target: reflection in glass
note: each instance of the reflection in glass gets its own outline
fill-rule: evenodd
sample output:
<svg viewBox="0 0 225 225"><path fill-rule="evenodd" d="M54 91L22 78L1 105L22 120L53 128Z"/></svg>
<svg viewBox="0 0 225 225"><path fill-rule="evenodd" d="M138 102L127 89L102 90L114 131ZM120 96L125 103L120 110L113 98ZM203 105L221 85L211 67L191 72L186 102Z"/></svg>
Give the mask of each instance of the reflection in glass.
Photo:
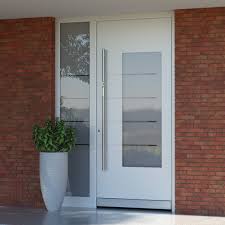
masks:
<svg viewBox="0 0 225 225"><path fill-rule="evenodd" d="M61 24L60 31L60 53L61 51L60 58L60 71L61 77L65 77L63 76L69 77L77 75L89 75L89 68L90 58L89 60L90 55L89 50L90 46L89 27L89 23L63 23L65 24Z"/></svg>
<svg viewBox="0 0 225 225"><path fill-rule="evenodd" d="M141 53L123 53L122 58L122 64L123 110L123 167L161 167L161 124L161 53L157 52L143 52Z"/></svg>
<svg viewBox="0 0 225 225"><path fill-rule="evenodd" d="M60 102L61 108L60 112L62 121L63 119L67 124L76 128L76 146L74 151L69 154L69 179L67 195L87 197L89 196L89 122L89 80L90 46L89 23L85 23L61 23L60 28L60 60L61 94L61 98Z"/></svg>

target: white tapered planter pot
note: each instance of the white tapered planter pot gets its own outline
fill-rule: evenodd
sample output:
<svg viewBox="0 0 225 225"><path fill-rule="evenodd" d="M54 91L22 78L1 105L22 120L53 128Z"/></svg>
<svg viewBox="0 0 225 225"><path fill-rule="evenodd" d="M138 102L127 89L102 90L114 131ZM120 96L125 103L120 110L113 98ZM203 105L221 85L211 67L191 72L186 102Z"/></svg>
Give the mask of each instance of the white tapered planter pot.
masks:
<svg viewBox="0 0 225 225"><path fill-rule="evenodd" d="M41 152L40 155L40 178L41 190L44 202L46 207L48 211L52 211L51 212L60 210L61 207L63 202L66 191L67 186L68 174L68 153L64 152L49 153L45 152Z"/></svg>

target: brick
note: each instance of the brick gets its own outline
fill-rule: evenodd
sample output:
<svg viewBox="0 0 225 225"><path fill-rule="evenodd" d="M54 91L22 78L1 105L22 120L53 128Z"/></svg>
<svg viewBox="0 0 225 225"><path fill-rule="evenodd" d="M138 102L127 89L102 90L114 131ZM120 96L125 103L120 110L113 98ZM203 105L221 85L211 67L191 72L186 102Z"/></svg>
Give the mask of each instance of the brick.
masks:
<svg viewBox="0 0 225 225"><path fill-rule="evenodd" d="M39 178L39 155L35 150L32 139L32 127L34 123L42 122L48 117L54 117L54 106L55 60L55 22L54 18L30 18L26 19L0 20L0 69L1 73L0 92L0 106L1 104L0 114L0 205L34 207L43 207L43 203L40 191Z"/></svg>
<svg viewBox="0 0 225 225"><path fill-rule="evenodd" d="M225 8L208 8L206 9L199 9L177 10L175 13L175 62L176 72L175 76L176 84L176 165L176 213L204 215L225 216L225 112L225 65L224 61L225 57Z"/></svg>

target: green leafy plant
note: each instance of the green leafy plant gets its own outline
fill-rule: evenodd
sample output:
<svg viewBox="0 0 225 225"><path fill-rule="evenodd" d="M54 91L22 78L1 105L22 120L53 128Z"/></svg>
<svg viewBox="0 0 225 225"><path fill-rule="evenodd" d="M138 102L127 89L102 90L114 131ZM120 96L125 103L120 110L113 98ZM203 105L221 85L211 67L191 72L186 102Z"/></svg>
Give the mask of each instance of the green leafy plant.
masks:
<svg viewBox="0 0 225 225"><path fill-rule="evenodd" d="M65 125L64 121L56 120L57 121L52 121L48 119L47 121L46 119L45 125L42 127L38 125L34 125L33 130L33 138L36 148L39 152L67 152L71 150L75 143L75 129L71 127Z"/></svg>

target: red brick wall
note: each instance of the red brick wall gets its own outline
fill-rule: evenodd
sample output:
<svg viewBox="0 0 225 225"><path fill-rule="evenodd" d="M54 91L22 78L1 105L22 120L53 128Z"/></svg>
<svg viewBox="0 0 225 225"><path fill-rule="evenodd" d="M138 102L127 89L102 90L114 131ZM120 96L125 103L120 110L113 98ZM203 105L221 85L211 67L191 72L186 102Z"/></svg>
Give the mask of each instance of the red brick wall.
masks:
<svg viewBox="0 0 225 225"><path fill-rule="evenodd" d="M178 10L175 14L176 50L176 213L211 215L221 215L225 216L225 8L213 8L209 9Z"/></svg>
<svg viewBox="0 0 225 225"><path fill-rule="evenodd" d="M0 20L0 118L0 205L28 206L37 207L43 206L39 185L39 154L35 151L32 139L32 127L34 123L43 121L47 117L54 116L54 35L54 18L34 18L35 19Z"/></svg>

